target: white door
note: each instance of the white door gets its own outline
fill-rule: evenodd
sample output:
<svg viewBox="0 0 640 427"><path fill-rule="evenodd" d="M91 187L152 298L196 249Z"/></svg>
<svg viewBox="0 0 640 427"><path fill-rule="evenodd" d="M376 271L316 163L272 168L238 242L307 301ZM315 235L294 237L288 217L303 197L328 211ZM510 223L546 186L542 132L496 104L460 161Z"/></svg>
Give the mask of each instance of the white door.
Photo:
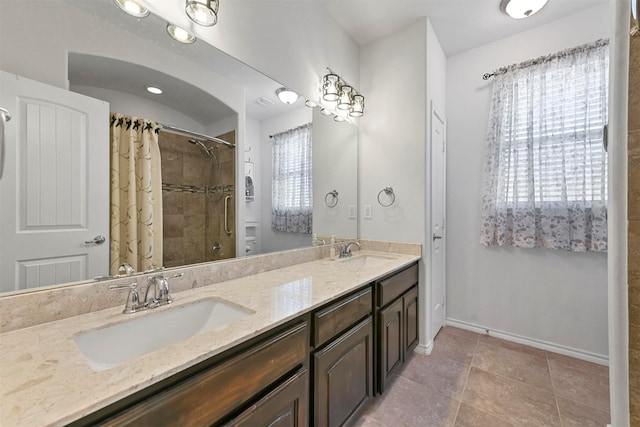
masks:
<svg viewBox="0 0 640 427"><path fill-rule="evenodd" d="M431 288L431 338L435 337L444 324L445 320L445 194L446 158L445 127L445 121L432 104L431 119L431 217L431 232L430 271L429 269Z"/></svg>
<svg viewBox="0 0 640 427"><path fill-rule="evenodd" d="M5 142L6 150L4 175L0 181L0 291L11 291L86 279L109 273L109 131L108 124L109 104L104 102L12 74L0 71L0 106L8 110L12 117L6 126ZM89 243L97 236L105 237L104 243Z"/></svg>

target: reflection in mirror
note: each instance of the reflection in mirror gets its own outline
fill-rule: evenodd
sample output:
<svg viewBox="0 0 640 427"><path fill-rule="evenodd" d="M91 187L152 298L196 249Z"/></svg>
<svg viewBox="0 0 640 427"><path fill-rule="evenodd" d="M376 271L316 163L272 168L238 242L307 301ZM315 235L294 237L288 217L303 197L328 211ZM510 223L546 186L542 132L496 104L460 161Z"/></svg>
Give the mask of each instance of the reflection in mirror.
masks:
<svg viewBox="0 0 640 427"><path fill-rule="evenodd" d="M356 212L356 128L351 125L320 121L313 110L304 106L303 97L291 106L281 103L274 93L281 85L201 41L188 46L177 43L166 36L166 22L152 15L142 19L133 18L118 10L111 0L59 0L25 2L10 0L0 3L0 52L2 71L0 106L12 110L13 120L8 123L7 167L0 183L0 252L1 292L79 281L118 273L121 263L136 264L113 254L113 185L110 181L110 112L152 123L188 130L188 136L159 126L157 136L161 189L161 230L147 233L161 235L161 260L136 266L136 271L163 266L170 267L311 245L311 234L275 232L271 229L272 143L269 136L313 121L313 205L314 233L357 237ZM339 210L326 210L323 193L337 188L340 194ZM218 144L206 135L237 144L236 148ZM155 96L144 89L151 84L164 92ZM36 122L50 127L39 130L33 126ZM96 243L102 235L106 243Z"/></svg>

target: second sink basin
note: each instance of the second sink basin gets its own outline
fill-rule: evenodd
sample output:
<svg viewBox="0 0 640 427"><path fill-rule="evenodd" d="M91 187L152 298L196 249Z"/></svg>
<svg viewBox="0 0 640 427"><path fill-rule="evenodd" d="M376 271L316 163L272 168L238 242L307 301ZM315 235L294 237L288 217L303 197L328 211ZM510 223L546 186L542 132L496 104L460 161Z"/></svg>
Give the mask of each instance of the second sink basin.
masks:
<svg viewBox="0 0 640 427"><path fill-rule="evenodd" d="M102 371L175 343L182 341L199 334L221 328L241 319L250 316L253 312L222 300L209 298L194 303L171 307L140 317L124 321L114 325L76 335L74 339L89 364L94 371Z"/></svg>
<svg viewBox="0 0 640 427"><path fill-rule="evenodd" d="M360 255L355 255L351 257L338 260L338 262L345 263L346 265L360 267L374 267L385 264L393 260L397 260L398 258L392 255L386 255L374 254L376 255L368 254L364 254Z"/></svg>

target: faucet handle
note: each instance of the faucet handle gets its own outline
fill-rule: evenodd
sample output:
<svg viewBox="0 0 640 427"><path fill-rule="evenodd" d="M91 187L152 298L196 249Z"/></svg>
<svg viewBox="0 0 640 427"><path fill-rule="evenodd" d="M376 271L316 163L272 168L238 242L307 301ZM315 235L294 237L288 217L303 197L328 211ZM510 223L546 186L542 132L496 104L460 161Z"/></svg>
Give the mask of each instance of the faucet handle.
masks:
<svg viewBox="0 0 640 427"><path fill-rule="evenodd" d="M129 288L130 290L123 312L124 314L128 314L136 312L141 306L139 299L139 294L137 288L137 284L138 283L134 282L129 284L114 284L109 286L109 290L120 289L124 289Z"/></svg>

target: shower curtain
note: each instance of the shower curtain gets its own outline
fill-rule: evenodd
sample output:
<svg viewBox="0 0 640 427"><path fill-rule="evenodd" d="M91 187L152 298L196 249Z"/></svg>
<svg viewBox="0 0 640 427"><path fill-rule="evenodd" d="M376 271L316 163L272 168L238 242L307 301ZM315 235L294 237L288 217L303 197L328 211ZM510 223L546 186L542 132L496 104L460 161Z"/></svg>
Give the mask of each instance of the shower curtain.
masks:
<svg viewBox="0 0 640 427"><path fill-rule="evenodd" d="M111 157L110 188L111 193L110 212L110 268L111 274L117 274L121 263L128 263L138 272L162 266L163 259L162 232L162 184L158 138L160 127L157 123L111 112L110 123Z"/></svg>

